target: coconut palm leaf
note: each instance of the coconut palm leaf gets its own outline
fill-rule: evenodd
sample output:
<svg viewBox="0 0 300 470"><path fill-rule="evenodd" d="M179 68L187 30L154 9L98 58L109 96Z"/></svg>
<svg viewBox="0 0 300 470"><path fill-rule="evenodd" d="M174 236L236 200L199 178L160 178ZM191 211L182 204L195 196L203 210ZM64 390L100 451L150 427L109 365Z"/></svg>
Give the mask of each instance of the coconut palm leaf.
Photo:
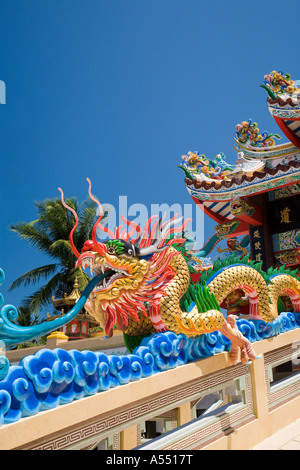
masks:
<svg viewBox="0 0 300 470"><path fill-rule="evenodd" d="M34 283L38 282L42 279L45 278L45 279L55 272L57 270L58 266L57 264L49 264L51 265L47 265L36 268L24 274L18 278L10 285L8 290L10 291L15 289L16 288L21 286L26 287L31 284Z"/></svg>
<svg viewBox="0 0 300 470"><path fill-rule="evenodd" d="M37 315L33 316L31 311L29 308L20 306L18 309L18 315L14 322L21 326L30 326L35 324L39 322L38 321Z"/></svg>
<svg viewBox="0 0 300 470"><path fill-rule="evenodd" d="M52 256L51 252L50 247L52 243L47 234L38 230L34 227L32 222L28 223L23 223L15 224L10 226L10 230L16 232L20 237L22 239L26 241L30 247L36 247L36 248L50 256Z"/></svg>
<svg viewBox="0 0 300 470"><path fill-rule="evenodd" d="M23 306L31 309L32 313L36 314L43 307L47 307L51 302L53 294L54 296L57 292L61 295L60 291L61 287L65 282L65 277L63 272L59 272L52 277L45 285L38 289L35 293L31 295L26 297L23 302Z"/></svg>

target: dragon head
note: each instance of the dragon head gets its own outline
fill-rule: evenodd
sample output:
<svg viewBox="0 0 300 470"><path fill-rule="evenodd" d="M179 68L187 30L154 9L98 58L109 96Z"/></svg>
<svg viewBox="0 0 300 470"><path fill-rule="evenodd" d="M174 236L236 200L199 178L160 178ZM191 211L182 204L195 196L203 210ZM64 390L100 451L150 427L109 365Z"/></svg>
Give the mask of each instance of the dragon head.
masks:
<svg viewBox="0 0 300 470"><path fill-rule="evenodd" d="M126 240L120 239L113 239L97 245L97 252L92 241L86 241L79 257L76 263L76 267L81 267L85 269L89 268L92 275L96 274L108 274L96 287L93 292L103 299L108 301L113 300L119 297L121 292L136 290L141 282L147 274L149 270L149 265L146 260L137 256L134 245Z"/></svg>
<svg viewBox="0 0 300 470"><path fill-rule="evenodd" d="M105 274L105 276L95 288L85 306L89 312L101 325L107 336L112 336L114 324L123 331L127 329L129 316L139 322L138 312L148 315L145 304L154 308L162 295L165 287L175 275L173 270L168 264L171 257L179 253L175 250L169 250L171 243L182 243L184 239L174 237L168 240L173 233L182 232L191 219L187 219L181 226L175 226L181 219L174 218L166 222L156 216L150 217L142 230L139 225L120 216L131 230L122 230L122 226L116 228L115 233L101 224L103 212L100 202L91 194L91 183L88 178L89 188L89 196L98 204L100 215L92 230L92 240L87 240L79 254L73 242L73 235L78 223L78 217L74 210L65 203L62 190L59 188L63 205L71 211L75 217L75 224L70 233L70 245L77 259L75 266L90 270L91 275ZM110 238L102 243L97 240L96 233L99 229L107 233Z"/></svg>

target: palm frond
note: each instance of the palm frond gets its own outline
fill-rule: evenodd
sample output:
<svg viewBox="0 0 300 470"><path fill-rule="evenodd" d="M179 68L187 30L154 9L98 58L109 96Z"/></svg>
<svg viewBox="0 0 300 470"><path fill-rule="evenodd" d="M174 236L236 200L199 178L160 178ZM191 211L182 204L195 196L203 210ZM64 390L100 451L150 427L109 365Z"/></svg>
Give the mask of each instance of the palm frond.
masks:
<svg viewBox="0 0 300 470"><path fill-rule="evenodd" d="M22 303L22 306L27 307L31 310L32 314L39 312L43 308L52 304L52 297L56 292L58 288L64 281L65 277L64 273L59 272L50 279L47 284L44 285L31 295L26 297Z"/></svg>
<svg viewBox="0 0 300 470"><path fill-rule="evenodd" d="M37 314L33 315L31 311L28 307L24 307L20 306L18 309L18 315L15 321L15 323L19 325L20 326L30 326L38 323L38 321Z"/></svg>
<svg viewBox="0 0 300 470"><path fill-rule="evenodd" d="M61 266L68 267L70 268L74 266L76 262L76 258L71 248L70 243L68 240L56 240L51 246L51 251L54 257L60 261Z"/></svg>
<svg viewBox="0 0 300 470"><path fill-rule="evenodd" d="M17 224L11 225L9 228L20 236L20 238L26 241L31 247L35 247L49 255L52 256L50 248L52 241L46 233L38 230L30 223L26 223L22 222Z"/></svg>
<svg viewBox="0 0 300 470"><path fill-rule="evenodd" d="M49 264L51 265L47 265L36 268L30 271L29 271L18 278L9 286L8 290L11 291L20 286L26 287L32 284L36 283L42 279L46 279L47 277L51 275L57 270L58 266L57 264Z"/></svg>
<svg viewBox="0 0 300 470"><path fill-rule="evenodd" d="M40 216L36 223L36 227L41 230L47 233L49 237L53 242L57 239L68 239L68 236L74 224L74 219L73 215L68 212L63 206L60 200L56 199L52 200L47 199L41 203L36 202L36 206L37 206ZM67 203L77 211L77 200L67 200Z"/></svg>

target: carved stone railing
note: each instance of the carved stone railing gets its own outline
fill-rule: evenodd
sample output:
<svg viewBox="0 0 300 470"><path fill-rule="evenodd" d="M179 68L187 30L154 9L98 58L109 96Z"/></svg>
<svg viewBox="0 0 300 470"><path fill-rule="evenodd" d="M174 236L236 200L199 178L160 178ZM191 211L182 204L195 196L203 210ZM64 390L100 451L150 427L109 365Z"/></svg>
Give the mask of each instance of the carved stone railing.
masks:
<svg viewBox="0 0 300 470"><path fill-rule="evenodd" d="M278 336L255 343L255 351L262 356L251 364L231 366L227 352L161 372L140 380L122 385L47 411L42 411L34 415L0 427L0 449L113 449L248 449L294 420L300 417L300 375L298 368L300 349L300 330L296 329ZM291 362L295 371L287 372L280 372L280 366ZM163 433L154 439L156 425L156 431Z"/></svg>

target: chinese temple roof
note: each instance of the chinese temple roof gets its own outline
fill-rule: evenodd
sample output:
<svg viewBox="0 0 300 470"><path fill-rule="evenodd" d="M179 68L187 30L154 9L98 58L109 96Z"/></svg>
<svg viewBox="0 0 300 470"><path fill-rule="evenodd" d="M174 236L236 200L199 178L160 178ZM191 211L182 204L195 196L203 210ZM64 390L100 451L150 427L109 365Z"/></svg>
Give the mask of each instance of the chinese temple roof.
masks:
<svg viewBox="0 0 300 470"><path fill-rule="evenodd" d="M78 301L81 296L81 293L78 288L79 287L77 278L75 278L73 289L69 296L66 295L68 294L64 294L64 297L60 299L54 299L54 297L52 297L52 301L55 308L57 309L62 308L66 306L73 306Z"/></svg>
<svg viewBox="0 0 300 470"><path fill-rule="evenodd" d="M265 76L263 87L268 93L267 104L270 112L280 129L289 140L285 144L278 144L275 140L280 140L281 136L277 134L260 133L257 123L250 120L242 122L236 126L234 140L234 148L237 153L236 165L231 165L226 162L226 156L220 152L213 161L195 151L182 156L181 167L185 173L185 180L186 188L197 203L203 203L205 207L229 220L235 217L230 213L230 202L238 197L251 196L264 192L268 192L289 185L300 183L300 89L287 73L275 72Z"/></svg>
<svg viewBox="0 0 300 470"><path fill-rule="evenodd" d="M61 315L56 316L50 315L47 316L48 320L52 320L59 317L63 315L71 308L75 305L80 298L82 294L79 289L78 281L75 276L75 279L72 292L68 295L65 293L63 298L56 299L52 296L52 301L54 308L61 311ZM88 319L90 327L95 327L99 326L98 322L86 311L84 307L81 311L75 318L75 320L80 320L84 321Z"/></svg>

